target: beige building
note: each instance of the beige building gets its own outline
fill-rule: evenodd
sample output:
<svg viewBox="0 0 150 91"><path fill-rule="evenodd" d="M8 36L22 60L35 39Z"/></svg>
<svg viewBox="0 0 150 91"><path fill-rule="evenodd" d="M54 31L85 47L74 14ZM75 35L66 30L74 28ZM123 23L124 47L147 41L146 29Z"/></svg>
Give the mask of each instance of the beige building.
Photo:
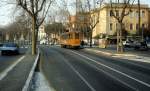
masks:
<svg viewBox="0 0 150 91"><path fill-rule="evenodd" d="M46 36L44 24L43 24L39 27L38 36L39 40L41 40L45 38Z"/></svg>
<svg viewBox="0 0 150 91"><path fill-rule="evenodd" d="M99 21L100 21L96 26L93 31L93 35L92 35L93 37L98 36L101 34L112 35L114 35L115 34L117 29L118 23L115 18L111 15L111 9L109 5L110 4L105 4L100 10ZM123 21L124 27L126 31L127 31L129 35L133 35L137 33L138 27L139 26L138 23L138 7L137 5L133 5L131 10L133 11L126 16L125 17ZM140 27L143 27L149 30L150 32L150 10L148 6L149 5L141 5L141 22ZM122 10L121 4L120 7L116 10L118 10L118 14L119 16ZM129 10L129 8L126 9ZM93 16L95 16L94 13Z"/></svg>

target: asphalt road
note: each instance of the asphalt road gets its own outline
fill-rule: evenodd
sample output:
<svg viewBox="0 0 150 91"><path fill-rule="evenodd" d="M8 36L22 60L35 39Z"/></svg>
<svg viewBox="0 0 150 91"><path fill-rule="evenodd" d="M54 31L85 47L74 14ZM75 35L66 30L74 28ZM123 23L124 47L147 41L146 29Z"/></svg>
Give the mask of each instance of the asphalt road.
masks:
<svg viewBox="0 0 150 91"><path fill-rule="evenodd" d="M20 50L20 54L18 55L8 55L2 56L0 51L0 73L3 71L16 61L22 56L24 55L27 50L25 48L21 48Z"/></svg>
<svg viewBox="0 0 150 91"><path fill-rule="evenodd" d="M20 52L22 52L18 55L12 55L0 56L0 91L22 91L22 89L24 86L30 71L32 66L33 66L34 61L35 57L35 56L30 55L29 51L26 47L25 49L21 49Z"/></svg>
<svg viewBox="0 0 150 91"><path fill-rule="evenodd" d="M53 47L41 47L41 69L47 79L52 87L57 91L150 91L150 64L142 63L138 62L134 62L127 60L118 59L112 58L111 57L86 51L84 49L80 50L64 49L65 48Z"/></svg>

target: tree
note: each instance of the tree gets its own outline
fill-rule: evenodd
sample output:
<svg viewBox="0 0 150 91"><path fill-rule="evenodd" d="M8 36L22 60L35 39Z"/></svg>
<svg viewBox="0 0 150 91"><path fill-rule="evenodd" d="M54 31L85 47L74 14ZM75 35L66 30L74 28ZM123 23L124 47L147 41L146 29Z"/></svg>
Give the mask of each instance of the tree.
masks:
<svg viewBox="0 0 150 91"><path fill-rule="evenodd" d="M46 35L47 34L50 38L51 34L54 34L56 38L56 35L58 35L63 32L65 32L65 30L66 30L64 25L61 23L55 22L51 24L47 24L45 28Z"/></svg>
<svg viewBox="0 0 150 91"><path fill-rule="evenodd" d="M131 12L133 11L131 10L134 2L136 0L116 0L118 1L114 0L110 0L110 5L109 5L111 9L110 11L111 15L112 16L117 20L118 24L117 28L118 27L119 28L115 31L117 31L117 52L118 52L122 53L124 50L123 51L124 47L123 49L122 35L124 28L123 27L124 23L123 25L123 21L125 17L125 16L129 15L130 11ZM122 9L119 9L120 8Z"/></svg>
<svg viewBox="0 0 150 91"><path fill-rule="evenodd" d="M88 32L90 39L90 47L92 47L92 36L93 30L99 22L100 10L100 9L104 2L104 0L95 0L97 1L93 0L93 3L91 3L91 0L84 0L86 1L82 4L81 9L82 7L82 12L80 13L86 13L84 14L86 18L87 16L88 18L88 23L84 23L87 24L85 25L90 27L87 27L91 29L88 29L89 31L88 30L89 34ZM98 6L98 8L95 7Z"/></svg>
<svg viewBox="0 0 150 91"><path fill-rule="evenodd" d="M49 38L52 37L51 35L53 34L53 39L52 38L53 43L57 42L58 38L56 37L58 36L62 33L66 31L64 30L66 30L64 25L63 24L58 22L53 22L55 23L48 24L46 25L45 30L46 34L49 36L48 39L49 42Z"/></svg>
<svg viewBox="0 0 150 91"><path fill-rule="evenodd" d="M54 0L16 0L18 6L20 7L28 13L32 20L32 55L35 55L36 53L36 43L38 35L38 31L40 26L43 22L51 5Z"/></svg>
<svg viewBox="0 0 150 91"><path fill-rule="evenodd" d="M23 38L27 39L25 38L30 37L28 36L31 30L30 27L31 22L31 18L29 16L28 18L28 14L27 16L25 12L21 12L21 14L15 18L15 20L14 24L16 24L18 28L18 32L20 32L22 37L23 34Z"/></svg>
<svg viewBox="0 0 150 91"><path fill-rule="evenodd" d="M27 37L27 35L30 30L28 26L29 25L25 25L29 23L26 23L29 21L25 16L21 15L22 16L17 16L15 21L5 27L5 33L9 35L9 41L14 41L15 39L18 40L23 36L23 38Z"/></svg>

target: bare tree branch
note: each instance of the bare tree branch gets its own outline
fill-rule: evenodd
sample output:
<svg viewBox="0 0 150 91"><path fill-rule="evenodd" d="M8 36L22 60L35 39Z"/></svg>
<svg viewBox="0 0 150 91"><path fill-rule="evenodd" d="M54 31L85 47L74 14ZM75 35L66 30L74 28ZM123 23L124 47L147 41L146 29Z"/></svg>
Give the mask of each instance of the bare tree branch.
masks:
<svg viewBox="0 0 150 91"><path fill-rule="evenodd" d="M53 0L16 0L18 6L22 7L31 17L32 19L32 54L34 55L36 52L36 44L38 32L38 30L40 26L43 22L49 9L51 4ZM48 4L50 5L47 5L47 3L48 1L49 2Z"/></svg>

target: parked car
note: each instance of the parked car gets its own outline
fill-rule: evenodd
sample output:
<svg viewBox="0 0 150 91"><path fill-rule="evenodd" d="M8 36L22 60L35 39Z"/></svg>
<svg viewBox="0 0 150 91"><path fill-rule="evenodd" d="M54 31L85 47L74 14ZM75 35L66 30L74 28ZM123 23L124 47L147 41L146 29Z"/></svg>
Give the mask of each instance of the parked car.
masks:
<svg viewBox="0 0 150 91"><path fill-rule="evenodd" d="M135 41L134 44L134 49L136 50L140 49L141 50L148 50L147 42L145 41Z"/></svg>
<svg viewBox="0 0 150 91"><path fill-rule="evenodd" d="M124 47L128 47L129 48L133 47L133 41L125 40L127 41L123 41L123 43Z"/></svg>
<svg viewBox="0 0 150 91"><path fill-rule="evenodd" d="M3 45L4 44L0 43L0 51L2 49Z"/></svg>
<svg viewBox="0 0 150 91"><path fill-rule="evenodd" d="M4 43L2 47L1 48L1 55L12 54L19 54L19 46L15 43Z"/></svg>
<svg viewBox="0 0 150 91"><path fill-rule="evenodd" d="M150 42L148 40L147 45L149 49L150 47Z"/></svg>

